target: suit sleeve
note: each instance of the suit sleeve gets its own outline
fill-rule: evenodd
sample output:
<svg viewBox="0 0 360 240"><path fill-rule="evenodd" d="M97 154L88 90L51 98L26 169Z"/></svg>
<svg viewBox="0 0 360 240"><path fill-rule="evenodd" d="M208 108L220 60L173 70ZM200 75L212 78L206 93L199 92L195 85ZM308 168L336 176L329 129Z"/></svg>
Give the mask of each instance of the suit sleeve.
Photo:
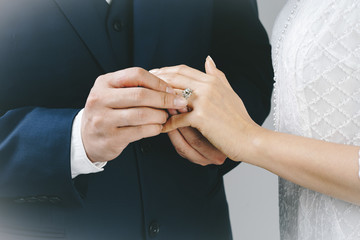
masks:
<svg viewBox="0 0 360 240"><path fill-rule="evenodd" d="M36 108L27 107L8 111L0 119L0 198L4 201L25 202L47 201L53 203L58 203L74 205L81 203L81 197L74 184L71 177L70 164L70 148L72 121L79 110L73 109L58 109Z"/></svg>
<svg viewBox="0 0 360 240"><path fill-rule="evenodd" d="M86 46L55 3L51 1L34 0L30 1L22 0L0 1L0 201L21 202L57 202L66 205L79 205L86 190L86 176L80 176L73 180L71 176L70 161L72 124L75 116L84 105L88 94L97 76L101 75L102 71Z"/></svg>
<svg viewBox="0 0 360 240"><path fill-rule="evenodd" d="M216 0L214 8L215 10L213 23L214 33L212 45L212 55L217 65L226 75L233 88L242 99L250 115L254 121L261 125L269 114L271 104L270 104L273 85L273 72L271 60L271 49L267 35L258 17L256 1L250 0L232 1L234 0ZM237 165L228 159L225 164L220 168L223 175Z"/></svg>

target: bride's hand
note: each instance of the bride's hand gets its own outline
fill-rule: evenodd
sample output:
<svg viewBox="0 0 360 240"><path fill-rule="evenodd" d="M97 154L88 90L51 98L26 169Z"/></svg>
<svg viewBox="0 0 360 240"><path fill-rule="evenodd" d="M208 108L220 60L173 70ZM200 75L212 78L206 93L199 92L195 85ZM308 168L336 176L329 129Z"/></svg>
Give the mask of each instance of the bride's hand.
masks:
<svg viewBox="0 0 360 240"><path fill-rule="evenodd" d="M249 116L242 101L237 94L233 91L224 74L216 68L215 64L209 56L205 62L206 74L202 72L183 65L179 66L162 68L151 72L163 79L176 89L182 89L191 88L193 92L188 101L188 105L191 110L190 112L172 116L164 126L163 132L169 132L176 129L190 126L197 129L216 147L231 159L237 161L241 161L248 157L251 153L254 139L256 135L261 129Z"/></svg>

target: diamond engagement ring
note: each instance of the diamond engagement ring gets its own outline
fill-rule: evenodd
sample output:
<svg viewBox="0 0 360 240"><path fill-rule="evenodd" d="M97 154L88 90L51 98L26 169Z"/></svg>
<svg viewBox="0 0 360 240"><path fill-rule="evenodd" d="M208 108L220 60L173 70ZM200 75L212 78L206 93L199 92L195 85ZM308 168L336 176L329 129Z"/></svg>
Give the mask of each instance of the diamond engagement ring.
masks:
<svg viewBox="0 0 360 240"><path fill-rule="evenodd" d="M182 96L186 99L188 99L192 94L193 92L194 91L189 88L186 88L186 89L182 91Z"/></svg>

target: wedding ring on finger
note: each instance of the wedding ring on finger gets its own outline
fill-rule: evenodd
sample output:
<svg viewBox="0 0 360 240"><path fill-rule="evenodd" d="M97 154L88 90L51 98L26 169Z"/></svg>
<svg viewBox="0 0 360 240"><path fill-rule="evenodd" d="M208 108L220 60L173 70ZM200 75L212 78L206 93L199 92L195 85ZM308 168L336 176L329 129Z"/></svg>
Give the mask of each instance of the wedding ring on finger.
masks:
<svg viewBox="0 0 360 240"><path fill-rule="evenodd" d="M192 94L193 92L194 91L189 88L186 88L186 89L182 91L182 96L186 99L188 99Z"/></svg>

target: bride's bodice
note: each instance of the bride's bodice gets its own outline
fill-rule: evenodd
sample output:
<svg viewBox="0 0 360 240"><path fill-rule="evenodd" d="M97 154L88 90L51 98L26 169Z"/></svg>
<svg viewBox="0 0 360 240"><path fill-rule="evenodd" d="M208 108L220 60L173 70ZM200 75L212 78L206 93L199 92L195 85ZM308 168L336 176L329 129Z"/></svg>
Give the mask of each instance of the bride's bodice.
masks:
<svg viewBox="0 0 360 240"><path fill-rule="evenodd" d="M360 145L360 0L289 0L277 20L272 37L273 59L275 74L275 127L279 131L339 143ZM281 239L322 239L326 240L351 239L360 239L360 207L305 189L284 180L280 179L279 194ZM354 169L355 173L360 170Z"/></svg>

